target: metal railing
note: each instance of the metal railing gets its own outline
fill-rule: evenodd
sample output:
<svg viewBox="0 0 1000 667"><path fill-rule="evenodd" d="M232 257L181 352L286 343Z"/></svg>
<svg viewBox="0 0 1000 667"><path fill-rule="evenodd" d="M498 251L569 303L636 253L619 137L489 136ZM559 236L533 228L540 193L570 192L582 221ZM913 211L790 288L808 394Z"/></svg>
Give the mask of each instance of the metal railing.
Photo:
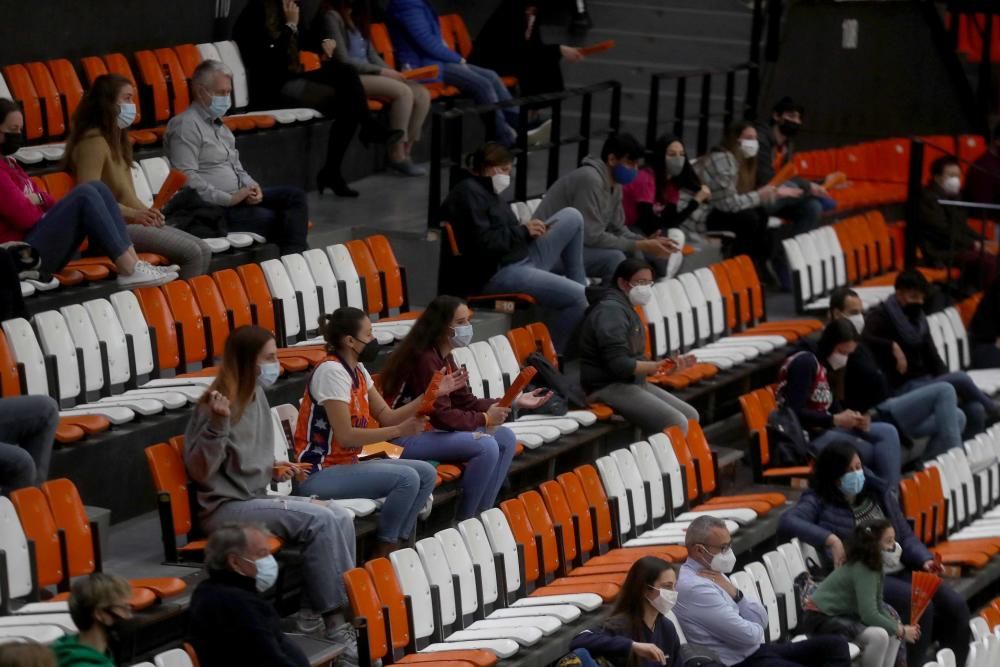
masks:
<svg viewBox="0 0 1000 667"><path fill-rule="evenodd" d="M753 63L745 63L726 69L709 69L686 71L668 71L651 75L646 136L646 147L652 148L659 130L660 98L666 82L675 81L674 114L672 120L672 131L675 136L682 137L687 120L686 107L689 80L700 80L700 95L697 117L697 128L696 155L704 155L708 149L708 127L710 119L721 118L723 127L728 127L737 113L735 94L737 76L745 73L747 77L747 95L740 110L742 117L753 117L756 103L751 101L751 90L755 85L757 66ZM725 77L725 93L721 111L712 109L712 77ZM752 94L755 99L756 93L755 89Z"/></svg>
<svg viewBox="0 0 1000 667"><path fill-rule="evenodd" d="M519 130L517 142L512 151L515 157L514 200L522 201L544 193L528 194L529 154L547 152L546 189L558 179L560 170L560 153L563 146L578 145L577 163L589 153L591 138L595 136L606 136L619 130L621 111L621 83L617 81L606 81L559 92L515 99L495 104L434 110L431 121L431 145L428 212L428 228L439 228L443 184L442 169L449 169L448 184L449 191L460 178L464 155L469 151L465 145L464 121L469 116L480 117L488 129L487 136L492 138L494 125L493 116L498 109L519 106L518 128L527 128L529 111L548 110L552 123L550 141L529 147L527 132ZM610 96L608 128L596 133L593 128L594 96L607 92ZM580 118L577 133L563 137L565 102L580 97Z"/></svg>

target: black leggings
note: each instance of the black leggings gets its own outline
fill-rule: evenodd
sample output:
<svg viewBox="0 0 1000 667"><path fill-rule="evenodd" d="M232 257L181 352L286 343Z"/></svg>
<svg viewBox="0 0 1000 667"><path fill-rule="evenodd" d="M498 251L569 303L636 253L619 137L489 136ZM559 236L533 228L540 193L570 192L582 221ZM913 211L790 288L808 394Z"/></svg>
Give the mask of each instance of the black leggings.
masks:
<svg viewBox="0 0 1000 667"><path fill-rule="evenodd" d="M327 155L322 173L338 179L341 174L341 165L348 146L359 126L370 120L366 95L357 71L350 65L334 60L326 60L319 70L308 72L286 82L281 90L283 96L298 105L318 110L327 116L336 118L329 135Z"/></svg>

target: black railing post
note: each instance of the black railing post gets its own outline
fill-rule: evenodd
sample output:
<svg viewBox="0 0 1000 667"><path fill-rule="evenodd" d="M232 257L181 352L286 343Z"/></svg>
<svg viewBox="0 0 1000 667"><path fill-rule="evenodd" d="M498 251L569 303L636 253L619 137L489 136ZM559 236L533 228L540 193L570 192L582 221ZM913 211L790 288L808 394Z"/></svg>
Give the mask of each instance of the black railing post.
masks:
<svg viewBox="0 0 1000 667"><path fill-rule="evenodd" d="M984 14L985 24L981 33L982 43L981 60L979 64L977 90L980 106L984 113L989 114L992 104L992 81L993 77L991 49L993 20L993 14Z"/></svg>
<svg viewBox="0 0 1000 667"><path fill-rule="evenodd" d="M723 134L732 123L734 117L735 103L735 88L736 70L731 70L726 73L725 88L725 94L723 114Z"/></svg>
<svg viewBox="0 0 1000 667"><path fill-rule="evenodd" d="M577 165L589 154L589 140L591 128L591 117L593 101L591 92L585 92L583 96L580 121L580 142L578 148Z"/></svg>
<svg viewBox="0 0 1000 667"><path fill-rule="evenodd" d="M697 138L697 155L702 155L706 154L708 147L708 127L711 105L711 86L712 78L711 74L706 74L702 76L699 107L698 131Z"/></svg>
<svg viewBox="0 0 1000 667"><path fill-rule="evenodd" d="M559 178L560 156L562 130L561 126L562 122L561 118L562 110L562 99L554 100L551 113L551 144L548 153L548 165L546 185L546 190Z"/></svg>
<svg viewBox="0 0 1000 667"><path fill-rule="evenodd" d="M441 186L442 152L441 145L442 139L442 117L440 113L433 113L432 117L429 186L428 215L428 228L438 228L440 221Z"/></svg>
<svg viewBox="0 0 1000 667"><path fill-rule="evenodd" d="M451 114L447 119L447 131L449 154L449 182L448 180L449 191L456 185L459 179L463 165L463 122L464 114Z"/></svg>
<svg viewBox="0 0 1000 667"><path fill-rule="evenodd" d="M647 118L646 139L645 143L647 150L652 150L657 135L658 129L659 98L660 90L660 77L653 73L650 80L649 102Z"/></svg>
<svg viewBox="0 0 1000 667"><path fill-rule="evenodd" d="M912 137L911 142L908 177L906 207L905 266L910 269L916 265L916 256L918 244L922 234L919 209L922 185L922 178L924 154L924 143L920 138Z"/></svg>
<svg viewBox="0 0 1000 667"><path fill-rule="evenodd" d="M614 81L612 85L610 108L610 115L609 128L612 133L619 133L621 128L620 122L621 112L621 105L622 87L620 82Z"/></svg>
<svg viewBox="0 0 1000 667"><path fill-rule="evenodd" d="M783 13L783 4L782 0L769 0L767 4L767 36L764 55L766 62L775 62L779 59L780 43L780 30Z"/></svg>
<svg viewBox="0 0 1000 667"><path fill-rule="evenodd" d="M518 119L518 126L519 130L517 140L517 145L515 177L515 190L514 195L516 201L524 201L527 197L528 169L528 141L527 143L528 108L526 104L521 104L519 108Z"/></svg>
<svg viewBox="0 0 1000 667"><path fill-rule="evenodd" d="M676 90L675 107L673 129L673 135L683 139L686 110L686 93L687 79L684 77L678 77L676 85Z"/></svg>

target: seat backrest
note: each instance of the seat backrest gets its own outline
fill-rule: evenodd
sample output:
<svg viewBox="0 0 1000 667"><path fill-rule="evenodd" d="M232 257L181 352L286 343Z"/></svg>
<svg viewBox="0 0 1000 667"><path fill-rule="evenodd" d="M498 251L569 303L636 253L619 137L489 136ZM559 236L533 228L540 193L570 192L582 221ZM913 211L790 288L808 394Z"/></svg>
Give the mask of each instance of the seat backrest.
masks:
<svg viewBox="0 0 1000 667"><path fill-rule="evenodd" d="M652 447L648 441L640 441L630 445L629 449L632 455L634 462L643 482L650 486L652 504L651 511L654 518L662 519L666 510L665 490L663 483L663 476L660 470ZM619 459L619 468L624 471L629 464Z"/></svg>
<svg viewBox="0 0 1000 667"><path fill-rule="evenodd" d="M67 126L67 119L63 106L62 98L49 70L43 62L35 61L25 65L40 99L44 102L44 106L47 134L50 139L60 137L65 134Z"/></svg>
<svg viewBox="0 0 1000 667"><path fill-rule="evenodd" d="M6 397L13 396L21 395L20 375L15 358L9 345L5 334L0 331L0 396Z"/></svg>
<svg viewBox="0 0 1000 667"><path fill-rule="evenodd" d="M390 625L392 635L390 639L394 649L406 647L410 641L410 629L403 592L393 567L389 560L385 558L377 558L365 562L365 569L369 574L382 604L388 609Z"/></svg>
<svg viewBox="0 0 1000 667"><path fill-rule="evenodd" d="M71 118L75 111L83 94L83 89L78 76L71 62L66 59L49 60L47 64L57 90L63 97L66 103L66 117Z"/></svg>
<svg viewBox="0 0 1000 667"><path fill-rule="evenodd" d="M745 284L747 285L750 293L751 304L751 312L754 319L759 320L763 318L764 314L764 299L761 283L752 260L748 255L739 255L733 258L736 268L742 273Z"/></svg>
<svg viewBox="0 0 1000 667"><path fill-rule="evenodd" d="M238 109L246 107L249 103L249 95L246 71L237 44L233 41L221 41L214 43L219 59L232 71L234 106Z"/></svg>
<svg viewBox="0 0 1000 667"><path fill-rule="evenodd" d="M143 317L149 328L153 330L156 336L158 357L157 363L160 370L171 369L177 369L181 361L180 357L175 320L163 292L157 287L141 287L132 291L141 308Z"/></svg>
<svg viewBox="0 0 1000 667"><path fill-rule="evenodd" d="M45 136L45 128L41 102L27 69L21 64L3 66L3 74L13 98L21 103L24 122L23 131L28 141L38 140Z"/></svg>
<svg viewBox="0 0 1000 667"><path fill-rule="evenodd" d="M627 489L632 492L634 499L634 505L642 507L642 511L658 522L666 516L666 509L662 485L662 477L656 488L651 488L651 505L647 506L645 492L645 480L640 471L631 449L620 449L611 452L610 456L616 464L622 479ZM636 509L636 520L639 521L640 510Z"/></svg>
<svg viewBox="0 0 1000 667"><path fill-rule="evenodd" d="M76 348L63 317L58 311L44 311L33 316L38 341L44 354L54 359L58 373L58 393L60 399L70 399L78 397L81 391L81 380L77 363ZM100 383L94 389L100 388Z"/></svg>
<svg viewBox="0 0 1000 667"><path fill-rule="evenodd" d="M16 510L26 537L34 542L35 552L35 568L39 587L53 586L63 581L65 576L62 564L60 545L57 528L44 495L38 487L24 487L10 493L10 498Z"/></svg>
<svg viewBox="0 0 1000 667"><path fill-rule="evenodd" d="M216 285L223 300L226 310L232 313L233 327L238 327L252 324L250 301L244 288L242 280L234 269L225 269L213 273L212 278ZM273 330L273 312L271 318Z"/></svg>
<svg viewBox="0 0 1000 667"><path fill-rule="evenodd" d="M508 340L519 364L525 364L528 356L535 351L535 345L534 340L530 332L524 327L517 327L509 330L506 335Z"/></svg>
<svg viewBox="0 0 1000 667"><path fill-rule="evenodd" d="M195 45L196 48L202 60L214 60L222 62L222 57L214 43L200 43Z"/></svg>
<svg viewBox="0 0 1000 667"><path fill-rule="evenodd" d="M69 575L71 577L87 575L95 571L97 567L93 545L93 538L90 522L83 503L76 486L70 479L62 478L45 482L42 487L57 528L63 531L66 541Z"/></svg>
<svg viewBox="0 0 1000 667"><path fill-rule="evenodd" d="M755 582L761 600L767 612L768 620L768 637L770 641L779 641L781 634L780 617L778 603L774 588L764 565L756 561L747 564L745 569Z"/></svg>
<svg viewBox="0 0 1000 667"><path fill-rule="evenodd" d="M533 533L541 538L542 553L539 554L543 569L546 575L557 572L561 566L554 522L539 491L531 490L519 494L518 498L530 523Z"/></svg>
<svg viewBox="0 0 1000 667"><path fill-rule="evenodd" d="M184 75L187 79L191 79L196 68L200 64L203 59L201 53L194 44L183 44L179 45L175 45L173 49L183 70Z"/></svg>
<svg viewBox="0 0 1000 667"><path fill-rule="evenodd" d="M494 560L493 551L482 523L477 518L471 518L458 523L457 528L474 566L478 566L482 585L483 605L491 605L499 599L499 591Z"/></svg>
<svg viewBox="0 0 1000 667"><path fill-rule="evenodd" d="M747 597L751 600L755 601L759 604L762 604L759 593L753 580L749 573L742 569L741 571L733 572L729 577L732 583Z"/></svg>
<svg viewBox="0 0 1000 667"><path fill-rule="evenodd" d="M180 323L183 331L184 343L185 363L205 363L210 365L212 360L207 358L206 334L204 324L203 315L191 287L188 282L181 280L176 280L161 287L176 322ZM216 354L221 356L221 350L212 350Z"/></svg>
<svg viewBox="0 0 1000 667"><path fill-rule="evenodd" d="M42 178L44 179L45 189L54 199L59 200L66 196L76 184L75 179L68 172L62 171L58 171L46 174Z"/></svg>
<svg viewBox="0 0 1000 667"><path fill-rule="evenodd" d="M479 604L473 562L461 534L456 528L448 528L436 533L435 538L440 547L441 560L445 563L449 576L457 579L462 607L460 612L464 617L476 612ZM418 541L417 548L422 560L426 558ZM430 577L430 570L426 568Z"/></svg>
<svg viewBox="0 0 1000 667"><path fill-rule="evenodd" d="M161 495L166 494L170 500L172 518L175 535L185 535L192 530L192 520L188 489L188 478L181 454L169 444L161 443L145 448L147 461L157 494Z"/></svg>
<svg viewBox="0 0 1000 667"><path fill-rule="evenodd" d="M170 100L170 93L164 72L154 52L149 50L141 50L134 53L134 58L142 82L151 93L151 99L153 103L152 117L156 123L165 123L171 117ZM111 63L108 63L111 70ZM137 98L142 96L137 94Z"/></svg>
<svg viewBox="0 0 1000 667"><path fill-rule="evenodd" d="M386 25L382 23L372 23L370 27L370 37L371 43L375 50L382 58L390 69L395 69L395 60L393 47L389 35Z"/></svg>
<svg viewBox="0 0 1000 667"><path fill-rule="evenodd" d="M483 382L475 356L468 348L454 348L451 354L454 361L457 366L466 368L468 375L468 380L469 386L472 392L476 397L481 399L486 398Z"/></svg>
<svg viewBox="0 0 1000 667"><path fill-rule="evenodd" d="M391 553L389 558L403 594L410 599L414 626L413 630L415 638L419 640L433 635L435 626L430 585L417 552L410 548L406 548ZM449 584L446 590L440 590L439 607L443 625L448 625L455 620L454 592Z"/></svg>
<svg viewBox="0 0 1000 667"><path fill-rule="evenodd" d="M383 310L382 292L379 271L368 247L363 240L354 239L344 244L351 256L355 269L360 277L364 278L367 298L367 313L372 314L377 314Z"/></svg>
<svg viewBox="0 0 1000 667"><path fill-rule="evenodd" d="M604 467L610 484L614 488L608 489L603 485L604 478L594 466L587 464L579 466L574 470L580 481L589 504L593 507L599 508L603 505L608 508L608 517L611 518L609 498L614 497L618 499L619 511L619 529L624 535L631 529L631 517L629 516L624 484L618 479L616 484L615 476L618 467L609 460Z"/></svg>
<svg viewBox="0 0 1000 667"><path fill-rule="evenodd" d="M155 667L194 667L193 663L190 657L184 649L180 648L174 648L157 654L154 658Z"/></svg>
<svg viewBox="0 0 1000 667"><path fill-rule="evenodd" d="M762 558L772 585L777 594L783 594L785 603L787 626L789 630L794 630L797 626L796 596L793 581L782 551L776 550L765 553Z"/></svg>
<svg viewBox="0 0 1000 667"><path fill-rule="evenodd" d="M687 499L691 502L699 497L699 490L697 480L697 474L695 470L694 461L687 444L686 438L678 426L671 426L664 431L668 437L675 456L680 465L684 467L687 487Z"/></svg>
<svg viewBox="0 0 1000 667"><path fill-rule="evenodd" d="M101 389L106 381L104 377L102 363L100 341L87 310L81 304L74 304L60 308L60 313L71 336L73 345L82 353L87 392ZM120 371L122 364L120 358L115 366L115 371ZM124 382L117 379L112 374L112 382ZM126 362L125 367L127 372L128 367Z"/></svg>
<svg viewBox="0 0 1000 667"><path fill-rule="evenodd" d="M133 291L122 291L112 294L109 298L120 325L125 335L132 337L136 357L137 373L144 374L143 368L148 367L151 371L160 360L153 358L149 327L145 318L137 296ZM160 359L163 359L163 347L161 343L158 349ZM94 311L90 309L89 302L85 304L95 322ZM101 330L100 326L95 325L100 336Z"/></svg>
<svg viewBox="0 0 1000 667"><path fill-rule="evenodd" d="M493 349L487 341L481 341L470 344L468 348L475 358L482 380L486 382L487 398L499 399L504 395L505 391L501 368L493 351ZM509 379L513 381L514 377Z"/></svg>
<svg viewBox="0 0 1000 667"><path fill-rule="evenodd" d="M9 498L0 496L0 542L3 546L7 569L7 583L9 594L12 598L22 598L32 593L33 583L33 578L27 540L25 533L14 506Z"/></svg>
<svg viewBox="0 0 1000 667"><path fill-rule="evenodd" d="M471 54L473 46L472 38L462 16L456 13L456 14L445 15L443 18L448 22L451 32L455 40L455 47L459 54L466 58Z"/></svg>
<svg viewBox="0 0 1000 667"><path fill-rule="evenodd" d="M28 322L20 317L11 320L3 321L2 326L10 349L16 362L21 366L28 394L49 394L49 389L45 363L42 351Z"/></svg>
<svg viewBox="0 0 1000 667"><path fill-rule="evenodd" d="M290 336L297 336L302 330L296 299L296 289L282 261L272 259L260 262L260 268L265 278L271 297L277 300L281 300L282 306L281 310L286 334ZM304 309L307 314L307 327L309 320L308 315L312 314L312 322L318 323L318 303L316 296L315 284L311 291L311 299L303 299L304 305L308 300L311 304Z"/></svg>
<svg viewBox="0 0 1000 667"><path fill-rule="evenodd" d="M648 345L650 354L650 358L657 359L663 358L667 353L667 339L665 333L664 318L655 298L643 306L635 306L641 318L647 326L646 334L649 340Z"/></svg>
<svg viewBox="0 0 1000 667"><path fill-rule="evenodd" d="M710 495L717 490L717 482L715 474L714 458L705 434L698 420L689 420L686 438L688 449L693 459L698 462L698 470L702 493Z"/></svg>
<svg viewBox="0 0 1000 667"><path fill-rule="evenodd" d="M808 571L800 546L796 538L791 541L778 545L777 550L784 558L784 562L789 574L793 581L803 574L807 573Z"/></svg>
<svg viewBox="0 0 1000 667"><path fill-rule="evenodd" d="M574 472L561 473L556 478L565 494L572 513L578 519L581 547L585 552L590 550L597 544L602 545L611 543L613 536L613 529L609 507L606 502L593 506L587 496L579 476ZM593 512L594 521L590 519Z"/></svg>
<svg viewBox="0 0 1000 667"><path fill-rule="evenodd" d="M364 239L378 270L384 279L385 287L384 293L385 305L386 309L401 309L405 303L406 289L403 280L402 270L396 258L389 241L384 235L373 235Z"/></svg>
<svg viewBox="0 0 1000 667"><path fill-rule="evenodd" d="M694 274L697 279L707 302L711 320L711 331L713 336L723 333L727 327L727 307L724 302L723 296L716 280L714 272L706 267L694 270Z"/></svg>
<svg viewBox="0 0 1000 667"><path fill-rule="evenodd" d="M325 313L331 313L340 307L340 296L337 278L333 271L327 254L321 249L311 249L303 252L302 256L306 263L318 292L323 298L323 308Z"/></svg>
<svg viewBox="0 0 1000 667"><path fill-rule="evenodd" d="M187 282L194 296L198 309L203 317L210 321L212 350L215 357L221 357L227 339L230 332L226 306L216 283L209 275L202 275L191 278Z"/></svg>
<svg viewBox="0 0 1000 667"><path fill-rule="evenodd" d="M256 307L257 319L256 324L276 334L275 316L271 293L263 272L259 264L244 264L236 268L248 301ZM227 292L220 279L220 274L225 272L218 272L214 276L222 291L224 299L231 308L229 297L237 295L230 292L227 296ZM293 321L298 323L297 314Z"/></svg>
<svg viewBox="0 0 1000 667"><path fill-rule="evenodd" d="M539 489L547 514L554 526L561 526L563 551L566 561L571 562L577 557L576 536L573 519L573 514L563 489L557 481L549 480L540 484ZM532 506L526 504L530 518L535 510ZM583 547L584 551L589 551L593 546L591 537L590 544ZM589 521L582 517L581 524L586 521L589 527Z"/></svg>
<svg viewBox="0 0 1000 667"><path fill-rule="evenodd" d="M170 166L166 159L162 157L152 157L139 160L139 164L144 174L151 193L158 193L167 179L170 173Z"/></svg>
<svg viewBox="0 0 1000 667"><path fill-rule="evenodd" d="M725 328L733 329L737 326L735 298L733 291L733 287L730 282L727 272L721 263L717 263L708 267L714 278L721 299L724 305L725 315Z"/></svg>
<svg viewBox="0 0 1000 667"><path fill-rule="evenodd" d="M758 396L754 393L740 395L739 400L741 409L748 432L757 434L761 465L766 466L769 462L769 446L766 428L767 416L763 411Z"/></svg>
<svg viewBox="0 0 1000 667"><path fill-rule="evenodd" d="M305 318L305 326L307 331L316 331L319 327L319 319L320 315L317 285L314 281L306 260L299 254L282 255L281 261L296 292L301 293L303 302Z"/></svg>
<svg viewBox="0 0 1000 667"><path fill-rule="evenodd" d="M351 253L343 243L327 246L326 251L336 278L345 283L347 303L342 305L347 305L364 310L364 300L359 273L354 264ZM366 285L366 290L372 289Z"/></svg>
<svg viewBox="0 0 1000 667"><path fill-rule="evenodd" d="M416 555L430 586L437 586L439 594L442 625L447 626L453 625L458 619L458 614L472 613L475 609L468 611L457 609L457 602L451 572L445 555L443 545L435 535L416 541ZM402 561L407 561L411 559L412 550L407 549L403 555ZM407 583L403 579L405 591ZM463 607L466 605L463 599Z"/></svg>
<svg viewBox="0 0 1000 667"><path fill-rule="evenodd" d="M110 377L106 379L113 384L124 383L130 379L131 373L126 332L112 303L106 299L96 299L82 303L99 340L107 349ZM136 368L136 372L141 375L153 372L154 366L148 331L139 313L142 334L132 336Z"/></svg>
<svg viewBox="0 0 1000 667"><path fill-rule="evenodd" d="M559 359L554 344L547 326L541 322L533 322L525 327L534 340L535 350L542 354L548 362L559 369Z"/></svg>
<svg viewBox="0 0 1000 667"><path fill-rule="evenodd" d="M651 434L647 439L656 461L659 474L668 476L671 488L671 501L674 508L682 507L685 502L682 471L671 441L671 437L662 432Z"/></svg>
<svg viewBox="0 0 1000 667"><path fill-rule="evenodd" d="M190 101L190 96L187 81L188 77L174 49L168 47L156 49L154 54L162 69L168 78L167 82L172 93L173 109L173 114L178 115L188 108Z"/></svg>
<svg viewBox="0 0 1000 667"><path fill-rule="evenodd" d="M489 338L489 343L497 359L501 372L507 374L511 381L516 378L520 371L520 367L517 356L510 342L506 336L497 334Z"/></svg>
<svg viewBox="0 0 1000 667"><path fill-rule="evenodd" d="M687 302L691 305L696 325L696 334L698 343L709 340L712 335L710 305L705 296L698 278L691 272L680 274L677 278L683 290Z"/></svg>
<svg viewBox="0 0 1000 667"><path fill-rule="evenodd" d="M520 567L518 556L517 543L505 516L502 510L498 508L492 508L479 515L492 552L501 556L504 567L506 580L506 590L510 593L519 590L521 586ZM526 577L532 578L528 572L529 559L526 555L525 562ZM537 557L534 561L534 571L537 577Z"/></svg>
<svg viewBox="0 0 1000 667"><path fill-rule="evenodd" d="M535 581L540 575L540 556L535 541L535 533L521 499L515 498L500 502L500 508L506 520L506 524L518 545L523 548L523 560L526 581ZM484 522L489 535L491 530L491 521L484 516ZM554 547L554 533L550 536Z"/></svg>
<svg viewBox="0 0 1000 667"><path fill-rule="evenodd" d="M382 659L388 652L385 622L382 607L369 572L363 568L357 567L346 572L343 576L346 594L354 616L365 619L367 632L369 654L373 662Z"/></svg>

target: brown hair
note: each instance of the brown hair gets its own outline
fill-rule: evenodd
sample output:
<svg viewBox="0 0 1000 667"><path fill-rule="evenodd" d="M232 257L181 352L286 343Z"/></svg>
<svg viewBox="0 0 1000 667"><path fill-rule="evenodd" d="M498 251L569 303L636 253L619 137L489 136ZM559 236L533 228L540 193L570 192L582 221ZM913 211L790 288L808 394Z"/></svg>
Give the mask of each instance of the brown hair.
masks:
<svg viewBox="0 0 1000 667"><path fill-rule="evenodd" d="M320 11L336 11L341 17L348 28L352 27L358 31L364 39L370 41L371 11L367 0L323 0ZM343 48L347 48L346 43Z"/></svg>
<svg viewBox="0 0 1000 667"><path fill-rule="evenodd" d="M79 630L85 631L94 625L94 611L105 609L116 604L127 604L132 592L131 584L122 577L101 572L97 572L85 577L81 577L72 583L68 604L70 616Z"/></svg>
<svg viewBox="0 0 1000 667"><path fill-rule="evenodd" d="M673 568L666 560L652 556L646 556L637 560L631 567L621 588L607 623L623 629L632 639L639 641L644 635L645 628L644 620L646 593L648 587L653 586L662 573ZM629 666L640 664L630 655Z"/></svg>
<svg viewBox="0 0 1000 667"><path fill-rule="evenodd" d="M119 128L117 124L118 108L117 99L123 87L133 85L129 79L121 75L112 73L99 76L82 97L71 121L71 126L65 147L65 160L68 171L74 172L73 156L76 147L87 133L97 129L110 147L112 158L117 161L124 161L126 165L131 165L133 155L131 143L128 137L128 128Z"/></svg>
<svg viewBox="0 0 1000 667"><path fill-rule="evenodd" d="M881 573L883 569L883 562L881 540L886 531L893 526L887 519L877 519L857 525L852 536L847 540L846 549L846 559L847 563L859 562L868 568Z"/></svg>
<svg viewBox="0 0 1000 667"><path fill-rule="evenodd" d="M257 358L265 344L274 338L273 334L265 328L253 325L236 328L226 342L220 367L216 378L200 400L206 404L212 391L217 391L231 401L231 423L239 422L246 407L252 399L256 388L257 366Z"/></svg>
<svg viewBox="0 0 1000 667"><path fill-rule="evenodd" d="M57 663L54 654L51 649L44 645L33 642L26 642L22 643L12 643L0 644L0 667L56 667Z"/></svg>
<svg viewBox="0 0 1000 667"><path fill-rule="evenodd" d="M467 158L466 162L472 172L481 175L485 168L498 166L512 163L514 159L513 154L506 147L499 143L495 142L486 142L470 154Z"/></svg>
<svg viewBox="0 0 1000 667"><path fill-rule="evenodd" d="M745 157L740 149L739 140L740 135L745 129L755 127L752 123L745 121L739 121L732 124L726 132L723 141L723 147L735 157L738 170L736 188L739 193L750 192L756 188L757 156L750 158Z"/></svg>

